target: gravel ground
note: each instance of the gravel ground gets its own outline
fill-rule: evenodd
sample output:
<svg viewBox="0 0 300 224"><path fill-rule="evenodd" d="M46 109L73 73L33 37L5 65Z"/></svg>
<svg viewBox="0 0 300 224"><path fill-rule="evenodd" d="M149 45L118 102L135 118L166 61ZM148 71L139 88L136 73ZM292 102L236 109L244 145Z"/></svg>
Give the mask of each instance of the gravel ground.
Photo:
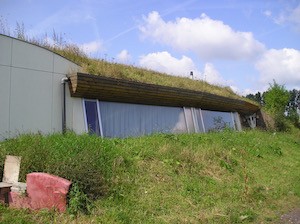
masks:
<svg viewBox="0 0 300 224"><path fill-rule="evenodd" d="M296 208L298 209L295 209L288 213L281 216L281 222L279 223L284 224L300 224L300 208Z"/></svg>

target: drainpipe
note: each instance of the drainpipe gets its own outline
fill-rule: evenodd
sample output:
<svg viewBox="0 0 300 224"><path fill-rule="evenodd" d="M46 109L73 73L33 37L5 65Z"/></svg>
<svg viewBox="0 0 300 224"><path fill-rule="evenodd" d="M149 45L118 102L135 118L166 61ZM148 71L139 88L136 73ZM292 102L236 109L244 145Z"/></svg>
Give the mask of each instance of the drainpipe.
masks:
<svg viewBox="0 0 300 224"><path fill-rule="evenodd" d="M66 92L65 87L67 82L69 82L69 78L65 77L61 79L61 83L63 88L63 106L62 110L63 108L62 121L62 133L65 134L66 130Z"/></svg>

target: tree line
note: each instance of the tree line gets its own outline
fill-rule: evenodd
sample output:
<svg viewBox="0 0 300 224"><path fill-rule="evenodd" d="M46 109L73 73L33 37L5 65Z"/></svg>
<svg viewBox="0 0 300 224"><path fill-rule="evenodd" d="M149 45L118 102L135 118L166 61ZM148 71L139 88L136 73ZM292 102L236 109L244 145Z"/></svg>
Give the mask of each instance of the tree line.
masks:
<svg viewBox="0 0 300 224"><path fill-rule="evenodd" d="M300 90L295 89L291 90L287 90L284 85L279 85L274 79L273 82L269 87L267 91L263 92L258 92L254 94L249 94L245 97L258 102L263 108L265 110L269 113L275 118L275 122L277 129L282 130L280 129L284 130L288 127L287 122L290 122L300 129Z"/></svg>

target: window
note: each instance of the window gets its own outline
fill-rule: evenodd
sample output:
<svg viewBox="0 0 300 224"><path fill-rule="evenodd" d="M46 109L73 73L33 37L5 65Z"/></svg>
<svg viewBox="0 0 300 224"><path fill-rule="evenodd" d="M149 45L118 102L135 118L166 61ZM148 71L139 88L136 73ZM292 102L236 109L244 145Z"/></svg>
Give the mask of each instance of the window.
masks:
<svg viewBox="0 0 300 224"><path fill-rule="evenodd" d="M183 108L177 107L156 106L152 105L145 105L124 103L108 102L100 101L99 103L101 111L101 120L103 127L103 136L110 137L119 137L136 136L145 135L157 132L164 133L179 133L186 132L186 124L184 118Z"/></svg>
<svg viewBox="0 0 300 224"><path fill-rule="evenodd" d="M203 121L204 123L206 133L208 131L219 131L225 128L230 128L234 129L234 126L232 117L230 112L224 112L214 111L202 110Z"/></svg>
<svg viewBox="0 0 300 224"><path fill-rule="evenodd" d="M157 132L162 133L187 133L215 131L219 131L227 127L237 130L241 130L241 125L238 113L201 110L200 108L184 107L173 107L149 105L109 102L94 100L89 100L85 99L83 102L85 115L86 129L89 133L107 137L119 137L138 136L150 134Z"/></svg>
<svg viewBox="0 0 300 224"><path fill-rule="evenodd" d="M96 100L84 100L85 113L86 121L86 128L89 133L94 134L101 135L101 131L100 124L99 116L97 102Z"/></svg>

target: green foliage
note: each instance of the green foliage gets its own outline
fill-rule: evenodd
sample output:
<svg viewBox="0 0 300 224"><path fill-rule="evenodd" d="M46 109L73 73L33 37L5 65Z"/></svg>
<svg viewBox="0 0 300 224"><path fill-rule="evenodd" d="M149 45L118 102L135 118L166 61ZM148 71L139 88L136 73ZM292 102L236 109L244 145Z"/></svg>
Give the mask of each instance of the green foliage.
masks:
<svg viewBox="0 0 300 224"><path fill-rule="evenodd" d="M300 128L300 117L295 108L290 108L288 112L288 116L287 117L295 127Z"/></svg>
<svg viewBox="0 0 300 224"><path fill-rule="evenodd" d="M235 132L227 130L222 132L213 132L209 134L158 134L138 138L116 139L105 139L94 136L84 135L78 136L72 133L64 135L56 134L47 136L35 135L25 135L0 143L0 162L4 161L5 155L9 154L22 156L21 169L21 180L25 181L25 174L34 171L46 172L58 175L72 180L73 186L69 196L69 204L68 213L62 215L51 212L32 212L12 210L0 207L0 223L9 223L9 219L16 223L198 223L265 223L266 219L274 223L278 220L279 214L300 203L299 179L300 132L284 133L273 133L258 131Z"/></svg>
<svg viewBox="0 0 300 224"><path fill-rule="evenodd" d="M264 93L265 109L274 116L276 129L279 131L288 131L290 128L288 123L284 115L285 110L287 105L289 101L290 95L283 85L279 85L275 80L273 80L273 84L270 84L270 86L268 90Z"/></svg>
<svg viewBox="0 0 300 224"><path fill-rule="evenodd" d="M20 174L20 180L25 181L27 172L48 172L76 182L83 192L93 199L104 196L108 191L108 179L112 172L109 164L113 162L114 151L110 152L113 148L112 141L107 140L102 145L102 139L95 136L84 135L79 138L73 133L68 133L65 135L57 134L47 137L40 135L24 135L16 139L8 140L5 144L5 149L2 148L0 152L0 161L4 161L5 155L8 154L18 155L22 156L22 168ZM3 171L0 167L0 173ZM89 144L85 144L88 140ZM106 160L105 164L102 160ZM105 167L106 164L110 167Z"/></svg>
<svg viewBox="0 0 300 224"><path fill-rule="evenodd" d="M273 80L273 84L270 84L270 86L268 90L266 91L264 95L265 107L266 110L273 114L278 114L283 116L286 106L289 101L290 94L289 93L285 88L283 85L279 85L275 80Z"/></svg>
<svg viewBox="0 0 300 224"><path fill-rule="evenodd" d="M246 95L246 98L250 99L257 102L258 103L262 105L263 105L263 100L262 95L259 91L255 94L250 94Z"/></svg>
<svg viewBox="0 0 300 224"><path fill-rule="evenodd" d="M265 109L267 109L276 122L275 125L277 127L271 127L281 131L290 131L293 127L300 128L300 118L296 108L300 108L300 90L293 89L289 91L285 90L284 86L278 85L274 80L274 84L270 86L267 92L262 93L258 92L255 94L249 94L245 97L253 100L259 102L263 106L265 105ZM267 98L267 105L264 101L264 98ZM290 98L286 102L288 93ZM283 116L284 112L287 116Z"/></svg>
<svg viewBox="0 0 300 224"><path fill-rule="evenodd" d="M89 214L91 213L92 203L92 202L85 193L82 192L78 184L77 183L73 183L69 194L68 211L70 214L74 215L78 215L78 213Z"/></svg>

